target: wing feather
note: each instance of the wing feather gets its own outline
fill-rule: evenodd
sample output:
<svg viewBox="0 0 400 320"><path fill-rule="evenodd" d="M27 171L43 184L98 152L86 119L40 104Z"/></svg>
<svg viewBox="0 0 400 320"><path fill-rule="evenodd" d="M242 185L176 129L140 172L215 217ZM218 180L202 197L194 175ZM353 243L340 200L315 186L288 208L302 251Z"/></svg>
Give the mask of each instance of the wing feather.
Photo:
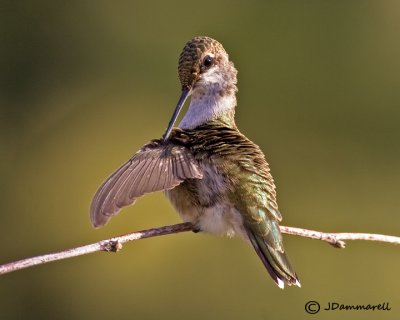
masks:
<svg viewBox="0 0 400 320"><path fill-rule="evenodd" d="M155 189L157 185L157 181L158 181L161 174L160 168L160 164L161 160L159 156L158 158L156 158L153 165L152 170L149 176L149 179L148 184L150 189Z"/></svg>
<svg viewBox="0 0 400 320"><path fill-rule="evenodd" d="M149 168L151 168L154 163L154 159L151 158L142 162L144 162L144 164L139 170L135 171L135 175L133 175L134 179L132 182L132 184L134 187L132 194L133 197L138 197L144 194L145 192L144 190L147 182L149 181L144 178L148 175Z"/></svg>
<svg viewBox="0 0 400 320"><path fill-rule="evenodd" d="M190 150L181 145L167 144L163 144L159 141L153 141L140 149L132 158L113 173L100 187L93 198L90 211L91 222L96 227L106 224L110 218L118 213L121 208L133 204L137 198L147 193L174 188L187 179L202 179L202 173L197 162Z"/></svg>
<svg viewBox="0 0 400 320"><path fill-rule="evenodd" d="M91 207L91 212L96 211L102 211L107 217L110 213L118 209L113 206L112 201L109 201L111 193L110 191L113 190L121 177L129 168L131 163L130 160L123 165L113 174L107 179L99 189L96 194L96 202L93 201Z"/></svg>

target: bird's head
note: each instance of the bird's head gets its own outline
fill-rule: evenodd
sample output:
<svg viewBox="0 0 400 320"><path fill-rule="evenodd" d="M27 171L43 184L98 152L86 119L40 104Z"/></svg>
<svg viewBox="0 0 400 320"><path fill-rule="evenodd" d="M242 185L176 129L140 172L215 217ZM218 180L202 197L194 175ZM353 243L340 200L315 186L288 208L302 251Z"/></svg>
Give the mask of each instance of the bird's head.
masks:
<svg viewBox="0 0 400 320"><path fill-rule="evenodd" d="M236 91L237 75L237 71L234 66L222 45L217 41L209 37L203 36L198 36L187 42L182 51L179 58L178 71L182 92L173 116L164 135L163 140L167 140L173 125L188 96L194 93L202 95L210 94L224 96L222 95L232 94Z"/></svg>

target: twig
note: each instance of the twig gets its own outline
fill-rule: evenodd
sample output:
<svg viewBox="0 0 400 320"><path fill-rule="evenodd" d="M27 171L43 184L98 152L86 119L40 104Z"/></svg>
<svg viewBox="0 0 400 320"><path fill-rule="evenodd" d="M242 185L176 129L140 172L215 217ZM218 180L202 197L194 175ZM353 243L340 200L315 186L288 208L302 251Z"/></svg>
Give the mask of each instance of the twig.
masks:
<svg viewBox="0 0 400 320"><path fill-rule="evenodd" d="M345 240L362 240L384 242L394 244L400 244L400 237L387 235L364 233L328 233L300 228L290 227L284 226L280 226L281 233L292 235L305 237L313 239L320 240L327 242L333 246L339 248L345 248Z"/></svg>
<svg viewBox="0 0 400 320"><path fill-rule="evenodd" d="M0 266L0 275L37 265L96 252L102 251L109 252L116 252L122 249L122 244L131 241L152 237L190 231L194 230L193 225L189 223L178 224L145 230L111 238L87 245L44 255L28 258L13 262L8 263ZM376 234L360 233L328 233L294 227L280 226L281 233L325 241L338 248L344 248L345 244L344 240L362 240L377 241L395 244L400 244L400 237Z"/></svg>
<svg viewBox="0 0 400 320"><path fill-rule="evenodd" d="M0 275L37 265L55 261L88 254L101 251L110 252L116 252L122 249L122 244L131 241L152 237L177 233L194 230L192 224L188 223L182 223L174 225L144 230L112 238L87 245L82 246L57 252L28 258L13 262L8 263L0 266Z"/></svg>

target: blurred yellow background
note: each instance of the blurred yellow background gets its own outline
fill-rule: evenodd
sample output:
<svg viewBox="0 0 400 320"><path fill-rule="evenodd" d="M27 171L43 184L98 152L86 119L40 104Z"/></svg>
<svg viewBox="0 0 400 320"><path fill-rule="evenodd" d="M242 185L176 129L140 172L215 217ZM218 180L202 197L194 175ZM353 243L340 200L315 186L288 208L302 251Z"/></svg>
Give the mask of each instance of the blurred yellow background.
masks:
<svg viewBox="0 0 400 320"><path fill-rule="evenodd" d="M237 122L242 132L261 146L266 154L278 187L278 201L286 225L329 231L369 232L400 235L400 58L400 1L213 1L205 0L200 2L176 1L5 1L1 2L0 97L0 263L80 245L136 230L177 223L179 218L162 194L149 195L124 211L103 229L94 230L89 223L88 210L92 196L102 181L147 141L162 136L180 93L176 70L179 53L186 42L195 35L209 35L223 43L239 71ZM353 319L394 319L400 316L399 276L400 248L382 243L349 242L345 250L335 249L324 243L297 237L285 236L285 245L304 287L279 290L273 283L253 250L244 242L201 234L186 233L138 241L128 245L118 254L99 253L19 271L0 277L0 319L300 319L333 319L345 317ZM392 311L322 311L317 315L308 315L303 307L308 300L349 304L390 303Z"/></svg>

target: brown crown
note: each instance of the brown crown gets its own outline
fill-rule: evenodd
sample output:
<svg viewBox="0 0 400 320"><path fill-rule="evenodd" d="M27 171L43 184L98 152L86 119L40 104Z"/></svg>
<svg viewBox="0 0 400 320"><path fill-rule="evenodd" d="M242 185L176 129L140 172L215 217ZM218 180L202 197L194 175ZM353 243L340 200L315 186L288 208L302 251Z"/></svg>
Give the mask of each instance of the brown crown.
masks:
<svg viewBox="0 0 400 320"><path fill-rule="evenodd" d="M190 88L198 78L201 72L201 67L204 56L208 53L215 54L213 55L217 58L218 53L224 53L226 56L226 52L221 44L217 41L209 37L203 36L199 36L194 38L187 42L182 51L180 55L178 68L178 72L180 81L183 88Z"/></svg>

